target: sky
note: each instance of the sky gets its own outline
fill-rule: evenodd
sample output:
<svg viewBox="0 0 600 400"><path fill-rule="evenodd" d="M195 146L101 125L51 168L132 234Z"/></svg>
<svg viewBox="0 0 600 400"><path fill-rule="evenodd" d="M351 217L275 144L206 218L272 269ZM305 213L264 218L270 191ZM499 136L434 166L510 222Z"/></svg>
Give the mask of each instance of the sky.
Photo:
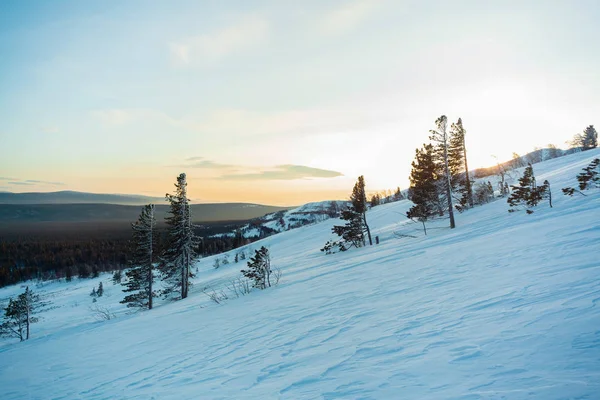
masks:
<svg viewBox="0 0 600 400"><path fill-rule="evenodd" d="M400 0L299 1L283 0L247 1L35 1L3 0L0 9L0 191L18 192L72 190L102 193L161 195L172 191L178 173L187 172L189 197L200 202L242 201L278 205L296 205L311 201L347 198L358 175L364 175L368 192L407 186L415 149L425 142L439 115L447 115L450 122L463 118L470 168L487 166L550 144L565 148L566 142L589 125L600 124L600 23L600 2L593 0L404 1Z"/></svg>

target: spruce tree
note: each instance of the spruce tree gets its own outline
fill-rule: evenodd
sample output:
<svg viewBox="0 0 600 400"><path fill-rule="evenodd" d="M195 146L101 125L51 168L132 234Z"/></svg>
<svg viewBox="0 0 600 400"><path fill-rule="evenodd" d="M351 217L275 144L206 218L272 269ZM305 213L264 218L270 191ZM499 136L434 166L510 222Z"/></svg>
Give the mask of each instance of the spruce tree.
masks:
<svg viewBox="0 0 600 400"><path fill-rule="evenodd" d="M451 184L453 189L461 194L459 201L459 210L473 207L473 203L472 184L470 180L466 154L465 137L466 130L463 127L461 118L456 122L451 125L450 134L450 139L448 147L448 162L451 179Z"/></svg>
<svg viewBox="0 0 600 400"><path fill-rule="evenodd" d="M41 303L39 295L30 290L27 285L25 292L21 294L15 299L10 298L9 303L5 309L4 321L0 326L0 335L19 338L21 342L30 338L30 325L39 320L34 315L38 310Z"/></svg>
<svg viewBox="0 0 600 400"><path fill-rule="evenodd" d="M175 186L175 194L166 194L166 198L170 204L169 216L165 219L168 227L168 241L165 252L162 257L160 269L165 286L162 294L166 297L171 295L176 291L180 290L180 298L184 300L188 295L190 283L189 279L191 275L191 264L196 256L196 249L198 246L198 241L193 231L193 227L191 221L191 213L189 201L187 197L187 187L186 174L183 173L178 176Z"/></svg>
<svg viewBox="0 0 600 400"><path fill-rule="evenodd" d="M578 175L577 178L579 185L580 190L584 190L593 187L600 187L600 159L596 157L587 167L583 168L583 172Z"/></svg>
<svg viewBox="0 0 600 400"><path fill-rule="evenodd" d="M410 186L408 192L408 198L415 204L407 211L407 217L422 222L425 234L426 230L425 222L436 214L437 210L438 194L436 167L434 160L433 147L431 144L425 144L422 149L417 149L415 159L412 163L412 168L410 176Z"/></svg>
<svg viewBox="0 0 600 400"><path fill-rule="evenodd" d="M531 163L525 168L523 175L519 180L519 185L512 185L513 190L507 201L510 206L509 212L517 211L519 207L524 206L528 214L533 213L532 207L535 207L547 195L546 192L549 188L549 183L546 184L547 181L542 185L538 187L536 181Z"/></svg>
<svg viewBox="0 0 600 400"><path fill-rule="evenodd" d="M446 203L449 215L451 229L455 228L454 211L452 201L452 188L448 160L448 155L449 139L447 129L447 117L444 114L435 121L436 126L436 130L430 130L430 138L436 145L435 151L436 159L438 162L438 168L443 172L437 174L443 178L439 182L443 192L445 192ZM443 214L443 210L440 205L440 214Z"/></svg>
<svg viewBox="0 0 600 400"><path fill-rule="evenodd" d="M347 221L345 225L332 227L332 232L336 234L342 238L340 249L345 250L351 246L360 247L365 246L365 233L367 233L370 245L372 245L372 239L366 217L367 206L364 177L361 174L355 184L350 199L350 206L341 211L341 219Z"/></svg>
<svg viewBox="0 0 600 400"><path fill-rule="evenodd" d="M155 208L152 203L143 207L140 215L137 221L132 224L131 252L129 262L130 268L126 273L127 281L123 284L126 288L122 291L129 294L120 302L128 307L146 308L153 309L153 298L156 294L153 288L154 280L154 265L155 233L154 231L156 223L154 214Z"/></svg>

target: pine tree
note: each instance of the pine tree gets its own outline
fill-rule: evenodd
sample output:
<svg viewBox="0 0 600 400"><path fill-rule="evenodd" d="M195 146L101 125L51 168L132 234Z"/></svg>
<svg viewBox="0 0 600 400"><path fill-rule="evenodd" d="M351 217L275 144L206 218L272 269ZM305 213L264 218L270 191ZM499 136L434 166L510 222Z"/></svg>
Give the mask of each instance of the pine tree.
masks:
<svg viewBox="0 0 600 400"><path fill-rule="evenodd" d="M154 214L156 209L152 203L143 207L137 221L131 225L132 229L131 250L130 258L129 262L130 268L126 273L127 281L123 284L126 288L122 291L129 294L120 302L128 307L146 308L153 309L153 299L157 293L153 290L154 278L154 269L155 229L156 222Z"/></svg>
<svg viewBox="0 0 600 400"><path fill-rule="evenodd" d="M517 211L519 206L525 206L528 214L534 213L530 208L535 206L546 196L546 192L549 188L549 183L537 187L532 165L528 164L524 171L523 176L519 180L519 186L512 185L513 191L507 201L511 208L507 211L512 212Z"/></svg>
<svg viewBox="0 0 600 400"><path fill-rule="evenodd" d="M439 168L443 171L437 175L443 176L443 180L439 181L445 195L450 222L450 228L453 229L455 228L454 212L452 202L452 188L448 160L448 155L449 139L447 131L447 118L444 114L435 121L436 126L436 130L430 130L430 140L436 143L435 153Z"/></svg>
<svg viewBox="0 0 600 400"><path fill-rule="evenodd" d="M457 122L452 124L450 131L450 139L448 147L448 163L451 179L452 189L459 192L461 195L457 208L460 210L473 207L473 201L472 184L470 180L466 154L465 137L466 130L463 128L461 117Z"/></svg>
<svg viewBox="0 0 600 400"><path fill-rule="evenodd" d="M364 177L361 175L354 186L350 199L350 206L341 211L341 219L347 221L345 225L341 226L334 226L331 231L342 238L342 244L339 248L345 250L351 246L360 247L365 246L365 233L367 233L370 245L372 245L372 240L369 227L366 219L367 203L366 198Z"/></svg>
<svg viewBox="0 0 600 400"><path fill-rule="evenodd" d="M10 298L9 303L5 310L4 322L0 326L0 335L19 338L21 342L30 338L30 325L38 321L34 315L37 311L41 303L39 296L30 290L27 285L25 292L21 294L15 299Z"/></svg>
<svg viewBox="0 0 600 400"><path fill-rule="evenodd" d="M251 257L247 264L249 269L241 270L242 274L247 278L253 281L253 286L261 290L271 286L271 281L270 277L272 272L269 250L263 246L260 249L255 251L254 257Z"/></svg>
<svg viewBox="0 0 600 400"><path fill-rule="evenodd" d="M590 125L584 129L583 133L575 135L571 144L574 147L580 147L583 151L595 148L598 146L598 135L593 125Z"/></svg>
<svg viewBox="0 0 600 400"><path fill-rule="evenodd" d="M399 201L404 199L404 197L401 191L400 187L397 187L397 188L393 196L393 201Z"/></svg>
<svg viewBox="0 0 600 400"><path fill-rule="evenodd" d="M168 226L168 243L164 252L160 268L165 286L163 293L166 297L180 289L180 298L184 300L188 295L190 283L189 279L191 275L191 264L196 256L196 249L198 245L198 241L193 231L193 227L191 221L191 212L189 202L187 196L187 189L186 174L183 173L178 176L176 185L175 195L167 194L166 197L170 204L170 215L165 219Z"/></svg>
<svg viewBox="0 0 600 400"><path fill-rule="evenodd" d="M112 281L114 285L120 284L122 280L122 271L120 270L115 270L113 274Z"/></svg>
<svg viewBox="0 0 600 400"><path fill-rule="evenodd" d="M425 234L426 230L425 222L437 213L438 193L436 169L433 153L433 146L430 144L425 144L422 149L417 149L415 159L412 163L412 168L410 176L410 187L408 193L408 198L415 204L407 211L407 217L422 222Z"/></svg>
<svg viewBox="0 0 600 400"><path fill-rule="evenodd" d="M579 185L580 190L585 190L593 186L600 187L600 159L596 157L587 167L583 168L583 172L578 175L577 178Z"/></svg>
<svg viewBox="0 0 600 400"><path fill-rule="evenodd" d="M104 291L102 282L100 282L98 288L96 292L98 297L102 297Z"/></svg>

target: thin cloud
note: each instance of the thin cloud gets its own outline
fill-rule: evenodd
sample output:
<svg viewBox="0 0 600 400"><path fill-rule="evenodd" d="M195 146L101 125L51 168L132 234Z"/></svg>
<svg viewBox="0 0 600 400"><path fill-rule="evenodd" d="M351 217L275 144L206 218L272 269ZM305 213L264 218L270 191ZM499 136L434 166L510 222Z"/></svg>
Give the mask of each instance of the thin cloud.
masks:
<svg viewBox="0 0 600 400"><path fill-rule="evenodd" d="M53 185L56 186L64 186L65 184L66 183L50 181L34 180L27 180L23 182L25 182L33 184Z"/></svg>
<svg viewBox="0 0 600 400"><path fill-rule="evenodd" d="M7 183L10 185L14 185L31 186L36 184L30 182L24 181L12 181Z"/></svg>
<svg viewBox="0 0 600 400"><path fill-rule="evenodd" d="M6 183L12 185L26 186L41 185L63 186L65 185L65 183L59 182L50 181L36 180L20 180L14 179ZM1 179L7 179L5 178L0 178Z"/></svg>
<svg viewBox="0 0 600 400"><path fill-rule="evenodd" d="M185 66L197 63L211 63L222 59L232 54L254 47L262 42L267 38L269 30L269 24L265 19L259 16L254 15L245 17L237 24L209 34L204 34L179 41L170 43L169 47L171 55L176 64Z"/></svg>
<svg viewBox="0 0 600 400"><path fill-rule="evenodd" d="M15 178L5 177L0 177L0 180L9 181L16 181L19 179Z"/></svg>
<svg viewBox="0 0 600 400"><path fill-rule="evenodd" d="M227 169L238 169L243 167L230 164L225 164L219 163L199 156L197 157L191 157L186 159L186 164L173 166L173 167L182 168L205 169L216 169L220 170Z"/></svg>
<svg viewBox="0 0 600 400"><path fill-rule="evenodd" d="M280 165L255 173L246 174L242 173L228 174L223 175L218 179L233 180L242 180L246 181L251 180L293 180L315 178L331 178L343 176L343 174L339 172L330 170L322 169L299 165Z"/></svg>

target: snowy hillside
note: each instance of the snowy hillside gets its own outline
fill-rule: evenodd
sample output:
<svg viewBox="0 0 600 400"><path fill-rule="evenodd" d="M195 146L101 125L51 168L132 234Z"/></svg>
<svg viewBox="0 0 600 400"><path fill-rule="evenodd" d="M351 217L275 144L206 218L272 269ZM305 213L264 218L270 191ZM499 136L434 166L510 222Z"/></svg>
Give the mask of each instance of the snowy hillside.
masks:
<svg viewBox="0 0 600 400"><path fill-rule="evenodd" d="M263 216L254 220L242 228L241 227L242 235L246 238L257 238L307 225L318 223L339 215L340 210L347 205L347 201L333 200L309 203L289 210L283 210ZM214 236L228 236L232 237L236 234L233 232L226 234L219 234Z"/></svg>
<svg viewBox="0 0 600 400"><path fill-rule="evenodd" d="M598 149L537 163L534 168L539 182L548 179L552 185L554 209L540 203L534 214L510 213L504 199L456 215L457 229L442 228L443 220L425 236L404 215L411 203L404 201L374 207L367 215L373 235L379 236L381 244L327 256L318 250L332 237L331 227L340 221L330 220L281 233L250 245L255 249L262 245L270 248L273 265L284 272L279 286L215 304L201 291L208 287L217 290L239 275L242 263L231 263L214 270L212 257L200 260L189 299L173 303L159 302L155 310L130 314L118 303L122 295L106 274L95 280L50 283L35 289L53 304L32 327L32 339L23 343L4 339L0 344L0 399L416 399L599 399L600 382L600 190L589 191L587 196L563 196L559 188L576 185L575 175L595 157L600 157ZM102 280L108 292L94 304L109 308L117 318L97 322L89 309L93 304L88 293ZM0 288L0 301L23 291L23 287ZM409 232L417 238L399 238L397 232Z"/></svg>

